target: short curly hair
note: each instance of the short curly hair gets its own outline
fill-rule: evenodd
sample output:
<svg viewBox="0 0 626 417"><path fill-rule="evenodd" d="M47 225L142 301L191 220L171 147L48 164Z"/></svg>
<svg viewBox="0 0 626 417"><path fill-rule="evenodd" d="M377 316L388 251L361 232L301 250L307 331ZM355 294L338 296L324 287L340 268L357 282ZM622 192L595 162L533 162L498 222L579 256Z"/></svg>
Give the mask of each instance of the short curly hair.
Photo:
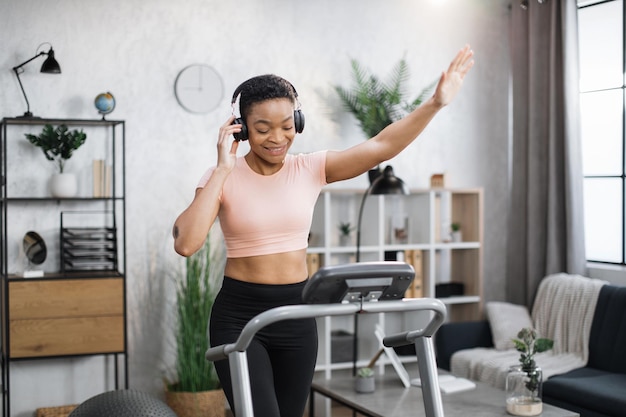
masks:
<svg viewBox="0 0 626 417"><path fill-rule="evenodd" d="M249 114L250 110L253 105L267 100L285 98L291 100L295 104L297 101L297 92L291 83L282 77L272 74L266 74L253 77L243 82L235 91L232 101L234 103L239 96L239 109L241 117L245 120Z"/></svg>

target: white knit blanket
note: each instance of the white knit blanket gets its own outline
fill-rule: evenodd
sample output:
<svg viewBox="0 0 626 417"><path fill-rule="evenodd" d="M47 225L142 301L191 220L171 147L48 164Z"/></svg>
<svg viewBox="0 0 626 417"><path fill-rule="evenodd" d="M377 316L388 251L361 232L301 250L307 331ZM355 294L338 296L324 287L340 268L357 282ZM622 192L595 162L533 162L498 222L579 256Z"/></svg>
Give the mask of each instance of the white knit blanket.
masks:
<svg viewBox="0 0 626 417"><path fill-rule="evenodd" d="M544 379L585 366L588 359L589 337L599 291L606 281L588 278L577 275L561 274L554 274L543 279L539 287L532 311L533 324L540 336L552 339L554 343L553 350L535 355L536 363L542 370ZM475 348L458 351L451 358L451 371L454 375L488 383L493 386L504 389L506 374L510 366L519 364L520 353L514 349L497 351L493 348Z"/></svg>

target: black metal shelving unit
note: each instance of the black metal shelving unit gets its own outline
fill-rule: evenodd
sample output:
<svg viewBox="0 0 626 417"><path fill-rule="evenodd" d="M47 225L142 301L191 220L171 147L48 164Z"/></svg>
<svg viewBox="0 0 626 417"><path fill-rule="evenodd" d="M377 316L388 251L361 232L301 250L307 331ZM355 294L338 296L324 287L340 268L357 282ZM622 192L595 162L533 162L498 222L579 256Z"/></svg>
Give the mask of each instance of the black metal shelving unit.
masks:
<svg viewBox="0 0 626 417"><path fill-rule="evenodd" d="M128 358L126 286L126 247L125 124L123 120L45 118L18 118L3 118L0 124L0 235L2 239L0 243L0 272L1 328L2 350L0 355L2 380L3 417L9 417L11 408L11 393L10 362L15 361L99 355L114 355L114 382L116 390L121 385L128 389ZM11 283L32 283L38 285L71 280L87 283L107 279L122 281L121 287L123 311L123 348L96 352L78 352L67 355L50 355L44 354L34 357L15 357L11 351L11 315L9 299L10 293L9 289ZM103 144L110 152L112 175L110 196L102 197L81 196L69 198L60 198L41 196L10 195L9 182L11 176L7 164L13 150L8 145L10 135L23 136L25 129L34 126L42 126L47 124L56 125L64 124L69 127L84 128L109 129L103 133L107 142ZM111 223L107 228L115 233L115 247L114 262L102 270L71 270L63 267L63 260L59 261L59 271L45 274L42 278L22 278L15 275L15 271L9 271L8 231L11 224L10 209L11 205L27 205L40 210L55 210L61 214L61 224L63 220L63 212L72 210L78 205L82 210L111 213ZM63 237L59 226L59 253L62 253ZM120 362L124 372L120 376Z"/></svg>

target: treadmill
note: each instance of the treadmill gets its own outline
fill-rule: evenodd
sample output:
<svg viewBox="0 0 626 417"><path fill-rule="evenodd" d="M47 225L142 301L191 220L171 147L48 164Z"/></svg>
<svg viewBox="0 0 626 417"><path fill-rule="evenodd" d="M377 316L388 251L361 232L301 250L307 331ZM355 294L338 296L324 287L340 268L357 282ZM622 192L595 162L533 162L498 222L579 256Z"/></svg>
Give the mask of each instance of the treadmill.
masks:
<svg viewBox="0 0 626 417"><path fill-rule="evenodd" d="M447 313L445 305L439 300L433 298L403 299L404 294L414 278L415 272L411 265L401 262L386 261L382 262L366 262L322 267L309 279L303 290L303 304L277 307L259 314L248 322L235 342L209 348L205 355L207 360L212 361L228 359L232 380L235 412L237 417L254 417L246 350L259 330L273 323L284 320L331 316L388 312L427 311L432 312L430 321L421 329L411 329L383 338L383 345L389 347L398 347L413 344L416 352L426 416L431 417L444 417L441 395L439 389L437 369L432 337L445 320Z"/></svg>

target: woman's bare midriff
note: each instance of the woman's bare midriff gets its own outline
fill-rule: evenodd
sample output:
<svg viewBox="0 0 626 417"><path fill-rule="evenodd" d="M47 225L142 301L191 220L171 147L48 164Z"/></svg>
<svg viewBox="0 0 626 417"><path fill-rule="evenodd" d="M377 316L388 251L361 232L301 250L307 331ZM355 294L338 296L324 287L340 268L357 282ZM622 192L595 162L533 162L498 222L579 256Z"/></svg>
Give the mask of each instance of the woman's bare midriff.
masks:
<svg viewBox="0 0 626 417"><path fill-rule="evenodd" d="M306 265L306 248L302 250L259 256L236 258L228 258L225 267L225 275L231 278L247 282L263 284L288 284L301 282L305 280L308 276Z"/></svg>

